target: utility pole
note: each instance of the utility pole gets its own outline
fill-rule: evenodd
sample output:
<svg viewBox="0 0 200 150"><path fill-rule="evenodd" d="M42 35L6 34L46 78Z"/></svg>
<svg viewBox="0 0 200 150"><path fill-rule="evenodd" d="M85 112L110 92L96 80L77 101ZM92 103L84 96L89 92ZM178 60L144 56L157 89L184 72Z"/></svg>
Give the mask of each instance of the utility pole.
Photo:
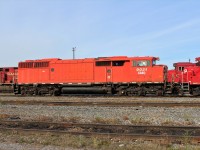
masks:
<svg viewBox="0 0 200 150"><path fill-rule="evenodd" d="M72 48L73 54L73 59L75 59L75 55L76 47L74 47Z"/></svg>

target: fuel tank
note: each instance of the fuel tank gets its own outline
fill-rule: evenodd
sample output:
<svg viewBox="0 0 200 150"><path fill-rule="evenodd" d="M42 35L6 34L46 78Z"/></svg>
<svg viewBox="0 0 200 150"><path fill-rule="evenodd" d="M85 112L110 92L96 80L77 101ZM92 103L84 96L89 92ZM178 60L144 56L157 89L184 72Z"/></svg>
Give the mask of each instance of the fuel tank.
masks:
<svg viewBox="0 0 200 150"><path fill-rule="evenodd" d="M93 87L63 87L61 91L63 94L105 94L107 93L107 89L103 88Z"/></svg>

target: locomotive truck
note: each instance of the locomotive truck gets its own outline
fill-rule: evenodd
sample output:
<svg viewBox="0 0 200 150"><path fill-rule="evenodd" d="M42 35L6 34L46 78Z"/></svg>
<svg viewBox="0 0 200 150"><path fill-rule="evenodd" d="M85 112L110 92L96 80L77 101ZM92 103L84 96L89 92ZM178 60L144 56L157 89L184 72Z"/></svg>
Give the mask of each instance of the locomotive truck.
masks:
<svg viewBox="0 0 200 150"><path fill-rule="evenodd" d="M47 94L52 95L69 94L82 94L80 93L89 94L97 93L106 94L131 95L137 95L139 96L148 94L163 95L165 91L167 82L167 70L168 70L166 65L157 65L156 62L160 59L157 57L137 57L117 56L112 57L106 57L90 58L70 60L64 60L57 58L46 59L32 60L28 60L18 63L18 83L15 88L15 93L23 95L43 95Z"/></svg>

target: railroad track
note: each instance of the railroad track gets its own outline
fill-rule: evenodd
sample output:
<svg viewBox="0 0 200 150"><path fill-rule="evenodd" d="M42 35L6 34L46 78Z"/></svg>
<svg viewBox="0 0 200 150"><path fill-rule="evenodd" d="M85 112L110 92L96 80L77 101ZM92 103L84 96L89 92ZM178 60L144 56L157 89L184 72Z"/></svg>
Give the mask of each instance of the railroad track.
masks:
<svg viewBox="0 0 200 150"><path fill-rule="evenodd" d="M74 102L56 101L23 101L17 100L13 101L13 100L6 101L0 100L0 104L3 105L37 105L54 106L93 106L110 107L136 107L140 106L145 107L200 107L200 102L163 102L82 102Z"/></svg>
<svg viewBox="0 0 200 150"><path fill-rule="evenodd" d="M196 98L200 98L200 96L185 95L181 96L177 95L171 95L157 96L153 95L139 96L133 95L135 96L123 96L108 94L63 94L59 96L55 96L58 97L81 97L85 98L90 97L107 97L120 98L118 97L128 98L132 97L135 98L133 97L137 98L141 98L142 96L142 98L149 97L147 98L151 97L156 98L154 97L161 98L165 97L170 98L180 98L187 97ZM53 97L53 96L46 94L48 95L16 95L12 93L0 93L0 97Z"/></svg>
<svg viewBox="0 0 200 150"><path fill-rule="evenodd" d="M173 143L183 143L187 141L188 143L195 144L199 144L200 142L200 127L196 126L159 126L139 125L141 126L135 125L117 125L95 124L84 124L70 123L66 123L62 122L62 123L42 122L38 122L16 121L5 121L1 120L0 123L0 130L13 130L31 132L52 132L58 134L71 134L75 135L96 136L105 136L110 138L113 137L120 137L134 139L150 140L155 141L159 141L166 144Z"/></svg>

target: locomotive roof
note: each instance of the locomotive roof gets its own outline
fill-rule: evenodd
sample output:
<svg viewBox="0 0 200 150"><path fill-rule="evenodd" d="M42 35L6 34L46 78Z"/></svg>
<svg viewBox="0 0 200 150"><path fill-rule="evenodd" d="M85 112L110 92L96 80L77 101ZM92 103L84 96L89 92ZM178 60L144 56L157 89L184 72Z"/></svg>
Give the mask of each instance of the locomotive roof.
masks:
<svg viewBox="0 0 200 150"><path fill-rule="evenodd" d="M195 58L195 62L196 60L197 62L198 63L185 62L178 62L173 64L174 67L181 66L195 66L199 63L198 62L200 62L200 57L199 57Z"/></svg>
<svg viewBox="0 0 200 150"><path fill-rule="evenodd" d="M140 60L145 59L152 60L150 59L157 60L159 61L161 59L159 57L147 56L137 56L135 57L130 57L130 58L135 59L139 59Z"/></svg>
<svg viewBox="0 0 200 150"><path fill-rule="evenodd" d="M35 60L27 60L24 62L45 62L43 61L49 62L64 61L91 61L89 60L94 61L92 60L101 61L107 61L111 60L109 61L120 60L128 60L132 59L139 60L145 59L150 60L159 60L159 57L147 56L138 56L134 57L120 56L113 56L109 57L102 57L92 58L76 59L68 59L52 58L39 59Z"/></svg>
<svg viewBox="0 0 200 150"><path fill-rule="evenodd" d="M174 67L179 66L195 66L196 64L197 63L185 62L178 62L173 64Z"/></svg>
<svg viewBox="0 0 200 150"><path fill-rule="evenodd" d="M48 61L53 61L62 60L59 58L46 58L44 59L31 60L25 60L25 62L35 62Z"/></svg>

